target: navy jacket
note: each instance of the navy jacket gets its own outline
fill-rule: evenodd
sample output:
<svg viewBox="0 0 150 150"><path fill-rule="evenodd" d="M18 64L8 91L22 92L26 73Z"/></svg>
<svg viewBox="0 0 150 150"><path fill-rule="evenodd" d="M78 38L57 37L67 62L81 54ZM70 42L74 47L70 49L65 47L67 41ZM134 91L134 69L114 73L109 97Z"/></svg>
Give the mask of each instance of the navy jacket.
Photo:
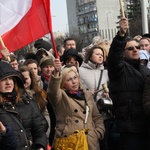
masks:
<svg viewBox="0 0 150 150"><path fill-rule="evenodd" d="M3 135L4 134L0 135L1 142L0 143L0 150L16 150L17 149L17 145L15 136L10 126L6 125L5 124L6 129L6 133Z"/></svg>

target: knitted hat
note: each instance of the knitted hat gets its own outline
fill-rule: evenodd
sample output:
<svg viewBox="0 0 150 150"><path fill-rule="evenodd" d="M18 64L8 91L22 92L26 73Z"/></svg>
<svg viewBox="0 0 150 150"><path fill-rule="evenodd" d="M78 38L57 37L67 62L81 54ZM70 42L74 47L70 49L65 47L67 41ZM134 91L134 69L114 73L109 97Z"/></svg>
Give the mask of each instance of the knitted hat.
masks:
<svg viewBox="0 0 150 150"><path fill-rule="evenodd" d="M54 60L52 56L45 56L47 57L43 57L40 61L40 65L39 63L41 69L42 69L46 66L49 65L54 66Z"/></svg>
<svg viewBox="0 0 150 150"><path fill-rule="evenodd" d="M38 49L40 48L44 48L45 50L49 51L52 47L50 43L42 39L39 39L34 43L34 47Z"/></svg>

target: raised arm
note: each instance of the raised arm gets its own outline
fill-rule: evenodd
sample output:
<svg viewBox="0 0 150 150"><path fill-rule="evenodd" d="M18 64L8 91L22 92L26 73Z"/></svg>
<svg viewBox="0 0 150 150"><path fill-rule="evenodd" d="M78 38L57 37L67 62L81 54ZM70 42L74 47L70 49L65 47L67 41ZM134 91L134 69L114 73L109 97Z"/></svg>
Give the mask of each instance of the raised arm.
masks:
<svg viewBox="0 0 150 150"><path fill-rule="evenodd" d="M62 66L60 61L59 59L55 59L54 64L55 69L52 74L50 78L50 79L47 91L48 99L50 103L51 103L54 108L55 108L55 107L58 103L60 100L62 96L62 90L60 89L61 77L60 71Z"/></svg>
<svg viewBox="0 0 150 150"><path fill-rule="evenodd" d="M114 73L119 72L121 67L122 67L123 53L125 46L126 42L125 41L126 35L128 28L128 22L126 18L121 18L119 25L119 30L117 34L114 38L111 45L109 52L107 62L108 60L108 67L109 73L110 75Z"/></svg>

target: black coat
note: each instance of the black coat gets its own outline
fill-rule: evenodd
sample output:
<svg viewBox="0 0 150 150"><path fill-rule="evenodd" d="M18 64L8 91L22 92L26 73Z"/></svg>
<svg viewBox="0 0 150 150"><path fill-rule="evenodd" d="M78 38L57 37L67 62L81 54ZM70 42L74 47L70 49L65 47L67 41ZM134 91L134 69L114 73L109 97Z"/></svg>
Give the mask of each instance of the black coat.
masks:
<svg viewBox="0 0 150 150"><path fill-rule="evenodd" d="M15 135L17 142L17 150L27 150L28 148L27 149L28 142L25 136L25 134L21 128L16 122L9 114L10 113L17 117L22 123L22 124L26 130L29 137L33 142L33 146L34 148L39 146L39 145L43 147L44 148L46 148L47 140L46 135L45 133L48 127L48 125L45 119L41 113L38 107L36 102L34 100L26 99L25 98L24 102L20 102L16 104L12 105L11 103L6 103L2 105L1 103L0 108L0 121L4 124L5 124L9 125L12 129Z"/></svg>
<svg viewBox="0 0 150 150"><path fill-rule="evenodd" d="M114 113L116 117L116 120L117 128L119 132L132 132L136 133L141 132L147 132L148 126L148 120L146 115L142 106L142 97L144 84L145 76L150 75L150 71L147 67L140 65L140 64L139 60L125 60L123 56L123 53L125 45L125 37L119 37L119 35L117 35L113 40L112 44L111 45L108 57L108 71L110 83L110 92L112 97L114 108Z"/></svg>
<svg viewBox="0 0 150 150"><path fill-rule="evenodd" d="M150 76L148 76L145 82L143 96L143 106L145 111L148 116L150 116Z"/></svg>
<svg viewBox="0 0 150 150"><path fill-rule="evenodd" d="M0 134L0 140L1 138L0 143L0 150L16 150L17 146L16 139L14 134L11 128L9 127L11 126L5 125L6 129L6 133L4 134Z"/></svg>

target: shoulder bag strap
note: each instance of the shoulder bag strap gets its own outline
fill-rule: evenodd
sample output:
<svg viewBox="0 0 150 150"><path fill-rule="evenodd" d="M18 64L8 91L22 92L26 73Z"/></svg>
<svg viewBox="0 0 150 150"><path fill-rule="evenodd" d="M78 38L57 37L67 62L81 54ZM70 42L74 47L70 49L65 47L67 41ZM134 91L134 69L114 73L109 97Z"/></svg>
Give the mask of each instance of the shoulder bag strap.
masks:
<svg viewBox="0 0 150 150"><path fill-rule="evenodd" d="M99 80L98 85L96 90L98 90L100 86L102 78L103 72L103 70L101 70L101 72ZM96 102L96 97L98 93L95 93L94 95L94 99Z"/></svg>
<svg viewBox="0 0 150 150"><path fill-rule="evenodd" d="M22 124L13 114L9 113L9 114L11 117L19 126L24 132L26 135L28 140L30 140L30 139L25 129Z"/></svg>

